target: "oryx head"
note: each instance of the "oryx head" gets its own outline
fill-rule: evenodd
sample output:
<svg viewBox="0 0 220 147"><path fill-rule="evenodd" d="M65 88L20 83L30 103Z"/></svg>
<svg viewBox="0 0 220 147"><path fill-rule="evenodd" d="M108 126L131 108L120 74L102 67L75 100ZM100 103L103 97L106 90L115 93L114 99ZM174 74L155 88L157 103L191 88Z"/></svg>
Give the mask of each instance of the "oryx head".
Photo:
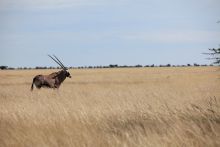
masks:
<svg viewBox="0 0 220 147"><path fill-rule="evenodd" d="M71 76L69 72L68 71L67 72L68 68L64 66L60 60L54 55L53 56L53 57L49 55L48 56L52 59L59 65L60 65L63 70L64 73L66 77L72 78L71 77Z"/></svg>

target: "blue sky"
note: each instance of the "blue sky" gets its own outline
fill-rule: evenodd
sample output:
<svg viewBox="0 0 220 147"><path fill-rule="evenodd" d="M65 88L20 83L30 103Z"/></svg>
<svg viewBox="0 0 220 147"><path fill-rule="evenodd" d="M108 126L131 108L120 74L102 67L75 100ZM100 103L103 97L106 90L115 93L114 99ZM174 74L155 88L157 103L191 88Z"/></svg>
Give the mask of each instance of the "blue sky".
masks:
<svg viewBox="0 0 220 147"><path fill-rule="evenodd" d="M144 65L155 64L181 64L194 63L205 64L210 63L202 53L207 52L208 48L219 47L220 41L220 24L216 23L220 18L220 0L127 0L37 0L33 1L27 0L1 0L0 3L0 65L7 65L13 67L57 66L46 54L54 54L61 58L66 66L78 66L101 65L117 64L122 65L133 65L140 64Z"/></svg>

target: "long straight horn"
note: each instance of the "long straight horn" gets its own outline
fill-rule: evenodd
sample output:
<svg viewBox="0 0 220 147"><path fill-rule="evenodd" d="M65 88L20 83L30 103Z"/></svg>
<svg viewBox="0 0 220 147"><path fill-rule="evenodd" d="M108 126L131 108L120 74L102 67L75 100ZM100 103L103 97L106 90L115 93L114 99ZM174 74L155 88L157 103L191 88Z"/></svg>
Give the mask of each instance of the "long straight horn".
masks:
<svg viewBox="0 0 220 147"><path fill-rule="evenodd" d="M48 56L53 60L64 69L65 67L64 68L62 64L61 64L51 56L49 54Z"/></svg>
<svg viewBox="0 0 220 147"><path fill-rule="evenodd" d="M53 55L62 66L66 71L67 69L59 59L54 55Z"/></svg>

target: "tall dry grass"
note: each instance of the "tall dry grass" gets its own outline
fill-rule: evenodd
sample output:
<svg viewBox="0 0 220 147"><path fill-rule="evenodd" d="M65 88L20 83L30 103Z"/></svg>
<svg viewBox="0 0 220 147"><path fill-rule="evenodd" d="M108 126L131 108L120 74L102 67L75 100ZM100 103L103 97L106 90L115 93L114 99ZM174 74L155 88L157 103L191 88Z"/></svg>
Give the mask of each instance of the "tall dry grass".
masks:
<svg viewBox="0 0 220 147"><path fill-rule="evenodd" d="M71 70L72 79L66 79L59 90L43 89L30 92L30 88L33 76L40 73L46 74L52 72L51 70L7 71L0 71L0 146L7 147L13 146L24 147L36 146L43 147L51 146L56 147L65 146L77 146L81 147L86 146L92 147L115 146L117 147L126 146L132 147L137 146L143 147L150 146L154 147L159 146L187 146L220 146L220 100L219 77L220 71L215 67L192 67L190 68L155 68L121 69L102 69L80 70Z"/></svg>

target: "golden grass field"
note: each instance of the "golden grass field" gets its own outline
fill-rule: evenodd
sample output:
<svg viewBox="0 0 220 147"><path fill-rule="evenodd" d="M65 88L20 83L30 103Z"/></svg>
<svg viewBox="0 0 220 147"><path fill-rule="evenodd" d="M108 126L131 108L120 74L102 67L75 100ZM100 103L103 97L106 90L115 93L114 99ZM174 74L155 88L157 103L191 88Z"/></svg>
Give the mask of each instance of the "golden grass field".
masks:
<svg viewBox="0 0 220 147"><path fill-rule="evenodd" d="M0 71L0 147L52 147L112 147L158 147L162 146L169 147L194 147L220 146L220 70L216 67L173 67L171 68L141 68L107 69L77 69L69 70L73 78L65 80L59 90L45 89L30 91L30 89L33 77L38 74L49 74L55 70L30 70Z"/></svg>

